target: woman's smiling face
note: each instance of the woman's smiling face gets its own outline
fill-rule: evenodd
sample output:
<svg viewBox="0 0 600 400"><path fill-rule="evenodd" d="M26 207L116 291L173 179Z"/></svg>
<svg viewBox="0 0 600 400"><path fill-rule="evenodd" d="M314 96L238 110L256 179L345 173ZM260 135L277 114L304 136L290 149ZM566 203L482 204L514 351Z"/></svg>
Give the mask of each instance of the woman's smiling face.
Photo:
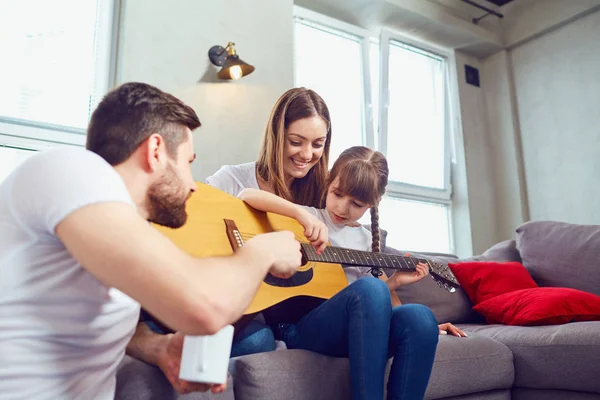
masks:
<svg viewBox="0 0 600 400"><path fill-rule="evenodd" d="M284 161L283 166L286 178L291 180L304 178L309 171L320 159L323 154L328 128L327 123L320 116L314 116L297 120L290 124L286 131L286 141L284 149Z"/></svg>

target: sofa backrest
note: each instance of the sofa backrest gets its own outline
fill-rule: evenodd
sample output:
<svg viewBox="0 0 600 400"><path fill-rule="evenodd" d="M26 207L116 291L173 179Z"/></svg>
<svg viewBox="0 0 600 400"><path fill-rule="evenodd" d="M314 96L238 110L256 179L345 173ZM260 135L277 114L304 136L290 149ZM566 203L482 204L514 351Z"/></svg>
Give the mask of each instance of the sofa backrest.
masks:
<svg viewBox="0 0 600 400"><path fill-rule="evenodd" d="M517 228L517 248L521 256L523 264L539 286L552 287L565 287L577 289L600 295L600 225L580 225L550 221L532 221L524 224Z"/></svg>
<svg viewBox="0 0 600 400"><path fill-rule="evenodd" d="M455 293L450 293L443 289L439 288L433 279L427 278L416 283L402 287L396 290L401 302L405 304L415 303L427 305L433 312L439 323L449 322L456 323L468 323L483 322L483 317L478 313L472 310L473 305L464 291L460 288ZM446 264L464 261L494 261L498 262L513 261L521 261L516 245L515 240L506 240L495 245L482 254L461 260L450 254L428 253L417 253L411 252L412 256L425 258ZM406 251L399 251L388 247L383 251L396 254L404 254ZM386 274L392 274L392 270L385 270Z"/></svg>
<svg viewBox="0 0 600 400"><path fill-rule="evenodd" d="M458 323L476 322L480 315L471 310L473 305L462 289L458 289L455 293L450 293L444 289L439 287L435 281L429 277L427 277L416 283L398 288L396 292L398 296L403 304L409 304L414 303L426 305L431 309L439 323L449 322ZM416 257L424 258L443 263L457 262L458 260L454 255L440 255L433 253L420 253L410 252L411 256ZM400 251L386 246L384 252L403 255L407 251ZM388 276L392 274L393 270L383 268Z"/></svg>

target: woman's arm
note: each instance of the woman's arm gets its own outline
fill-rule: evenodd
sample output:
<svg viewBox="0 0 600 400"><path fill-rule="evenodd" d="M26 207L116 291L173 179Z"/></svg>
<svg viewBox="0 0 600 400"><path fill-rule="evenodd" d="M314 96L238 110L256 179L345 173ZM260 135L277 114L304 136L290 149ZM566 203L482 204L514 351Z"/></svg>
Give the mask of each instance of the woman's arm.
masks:
<svg viewBox="0 0 600 400"><path fill-rule="evenodd" d="M261 211L274 213L289 217L297 220L303 216L303 214L309 213L301 207L274 194L262 190L250 188L246 188L239 193L238 197L252 207Z"/></svg>
<svg viewBox="0 0 600 400"><path fill-rule="evenodd" d="M304 234L306 237L316 249L318 255L326 248L328 241L328 233L326 225L306 209L282 198L274 194L259 189L247 188L242 191L238 196L242 200L255 209L266 212L271 212L292 218L298 221L305 229Z"/></svg>

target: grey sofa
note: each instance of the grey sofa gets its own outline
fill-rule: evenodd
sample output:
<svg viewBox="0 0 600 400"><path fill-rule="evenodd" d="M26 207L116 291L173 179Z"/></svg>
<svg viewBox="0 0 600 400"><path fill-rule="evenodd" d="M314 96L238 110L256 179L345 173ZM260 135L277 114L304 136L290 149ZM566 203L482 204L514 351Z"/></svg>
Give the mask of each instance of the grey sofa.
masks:
<svg viewBox="0 0 600 400"><path fill-rule="evenodd" d="M485 324L481 316L471 310L472 305L462 289L452 294L442 291L430 278L398 290L399 297L405 303L421 303L430 306L439 322L453 322L468 333L467 339L441 335L432 374L426 395L426 399L534 399L538 400L573 399L600 399L600 322L578 322L561 325L526 327ZM279 350L273 352L246 356L231 360L230 367L232 378L225 393L217 395L199 393L177 396L157 368L126 357L117 376L117 399L225 399L248 400L286 399L295 400L341 400L350 398L347 360L332 358L301 350ZM570 287L600 295L600 226L586 226L544 221L527 223L516 229L516 238L497 244L481 255L468 260L495 261L522 261L539 286ZM456 257L427 255L446 262L457 262Z"/></svg>

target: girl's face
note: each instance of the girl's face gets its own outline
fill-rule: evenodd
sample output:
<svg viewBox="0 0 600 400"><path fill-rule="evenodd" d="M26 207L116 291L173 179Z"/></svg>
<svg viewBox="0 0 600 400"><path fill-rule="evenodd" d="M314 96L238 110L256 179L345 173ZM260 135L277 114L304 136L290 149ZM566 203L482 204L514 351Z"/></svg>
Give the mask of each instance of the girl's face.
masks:
<svg viewBox="0 0 600 400"><path fill-rule="evenodd" d="M323 154L325 142L327 137L327 123L319 116L301 119L291 123L286 131L286 136L285 140L283 166L286 178L291 179L300 179L306 176L309 171L320 159Z"/></svg>
<svg viewBox="0 0 600 400"><path fill-rule="evenodd" d="M338 181L338 177L329 185L326 201L326 209L333 223L337 225L346 225L358 221L371 206L356 199L351 196L343 194L337 191Z"/></svg>

